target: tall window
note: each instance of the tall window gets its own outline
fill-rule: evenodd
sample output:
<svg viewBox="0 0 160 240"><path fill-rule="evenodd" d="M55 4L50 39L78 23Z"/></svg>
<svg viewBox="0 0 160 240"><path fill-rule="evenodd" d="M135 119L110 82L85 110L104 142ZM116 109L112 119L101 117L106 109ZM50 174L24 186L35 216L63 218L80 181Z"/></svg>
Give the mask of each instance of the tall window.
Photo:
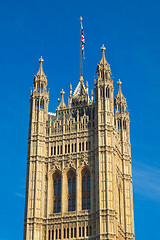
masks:
<svg viewBox="0 0 160 240"><path fill-rule="evenodd" d="M75 173L71 171L69 171L68 174L68 211L75 211L76 207L76 180Z"/></svg>
<svg viewBox="0 0 160 240"><path fill-rule="evenodd" d="M54 196L54 213L58 213L61 212L61 176L57 173L56 172L53 176L53 180Z"/></svg>
<svg viewBox="0 0 160 240"><path fill-rule="evenodd" d="M82 210L89 209L90 209L90 172L86 169L85 168L82 172Z"/></svg>

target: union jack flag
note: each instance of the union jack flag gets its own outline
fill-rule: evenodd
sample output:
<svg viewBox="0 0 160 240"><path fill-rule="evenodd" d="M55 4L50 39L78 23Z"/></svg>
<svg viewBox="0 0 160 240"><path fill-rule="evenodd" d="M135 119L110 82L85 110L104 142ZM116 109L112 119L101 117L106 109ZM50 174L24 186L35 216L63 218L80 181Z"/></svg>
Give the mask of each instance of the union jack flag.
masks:
<svg viewBox="0 0 160 240"><path fill-rule="evenodd" d="M85 60L84 50L84 46L85 42L84 35L83 26L81 22L81 38L82 52L83 57Z"/></svg>

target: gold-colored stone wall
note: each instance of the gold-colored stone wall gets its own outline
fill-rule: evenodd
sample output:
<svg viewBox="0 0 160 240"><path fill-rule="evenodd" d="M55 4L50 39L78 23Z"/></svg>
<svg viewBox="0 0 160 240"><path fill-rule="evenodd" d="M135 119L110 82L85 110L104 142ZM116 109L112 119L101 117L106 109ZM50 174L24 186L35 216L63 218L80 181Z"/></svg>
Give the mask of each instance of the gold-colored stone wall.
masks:
<svg viewBox="0 0 160 240"><path fill-rule="evenodd" d="M129 115L126 109L127 105L121 90L121 81L118 82L119 88L118 93L114 100L113 91L113 82L111 78L110 65L106 62L103 45L102 50L102 58L97 67L97 79L95 82L95 101L93 98L93 91L90 100L88 92L88 83L84 86L82 75L75 91L72 96L72 88L70 85L70 95L68 101L69 103L67 107L64 102L64 91L61 92L62 97L55 114L48 112L49 93L47 91L47 79L43 71L42 65L43 59L40 59L40 68L34 79L34 85L30 100L31 104L30 113L27 167L26 192L25 210L24 231L24 240L42 240L65 239L92 239L96 240L100 239L115 240L134 240L134 228L133 205L131 160L129 122ZM91 198L91 205L90 209L82 210L82 172L85 168L90 172ZM67 175L71 170L76 177L76 207L75 211L68 211L68 180ZM58 213L54 213L54 196L53 177L56 172L61 177L61 211Z"/></svg>

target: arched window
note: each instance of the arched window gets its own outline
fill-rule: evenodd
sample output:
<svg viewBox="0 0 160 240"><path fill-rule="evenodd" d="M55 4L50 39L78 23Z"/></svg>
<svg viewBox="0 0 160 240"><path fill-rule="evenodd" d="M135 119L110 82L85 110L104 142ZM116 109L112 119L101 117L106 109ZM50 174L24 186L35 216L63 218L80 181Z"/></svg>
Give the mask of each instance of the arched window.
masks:
<svg viewBox="0 0 160 240"><path fill-rule="evenodd" d="M53 184L54 194L53 192L54 196L54 213L58 213L61 212L61 176L57 173L56 172L53 176Z"/></svg>
<svg viewBox="0 0 160 240"><path fill-rule="evenodd" d="M68 174L68 211L75 211L76 207L76 177L74 172L73 171L69 171Z"/></svg>
<svg viewBox="0 0 160 240"><path fill-rule="evenodd" d="M85 168L82 172L82 210L89 209L90 209L90 172L86 169Z"/></svg>
<svg viewBox="0 0 160 240"><path fill-rule="evenodd" d="M110 98L110 91L108 86L106 89L106 97L109 98Z"/></svg>

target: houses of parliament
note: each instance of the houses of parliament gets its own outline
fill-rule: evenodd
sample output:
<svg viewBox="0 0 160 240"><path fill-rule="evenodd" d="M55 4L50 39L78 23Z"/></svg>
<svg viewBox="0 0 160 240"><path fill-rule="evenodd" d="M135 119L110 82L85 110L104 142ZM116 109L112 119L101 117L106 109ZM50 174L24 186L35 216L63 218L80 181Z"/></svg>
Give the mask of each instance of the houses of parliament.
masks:
<svg viewBox="0 0 160 240"><path fill-rule="evenodd" d="M133 204L132 181L130 134L130 122L126 99L123 95L121 88L121 80L118 81L119 90L115 98L114 93L113 81L111 77L111 70L105 56L105 46L101 46L102 56L100 61L97 66L97 77L94 81L94 89L89 96L88 82L84 83L83 75L81 75L76 89L72 92L72 86L70 83L68 102L67 106L64 100L64 90L61 91L61 99L59 102L55 113L48 111L49 97L49 93L47 89L47 79L43 69L43 61L42 57L39 59L40 65L38 72L34 77L33 86L30 96L30 113L28 143L27 172L26 179L25 213L24 224L24 240L87 239L98 240L102 239L111 240L134 240L134 225Z"/></svg>

